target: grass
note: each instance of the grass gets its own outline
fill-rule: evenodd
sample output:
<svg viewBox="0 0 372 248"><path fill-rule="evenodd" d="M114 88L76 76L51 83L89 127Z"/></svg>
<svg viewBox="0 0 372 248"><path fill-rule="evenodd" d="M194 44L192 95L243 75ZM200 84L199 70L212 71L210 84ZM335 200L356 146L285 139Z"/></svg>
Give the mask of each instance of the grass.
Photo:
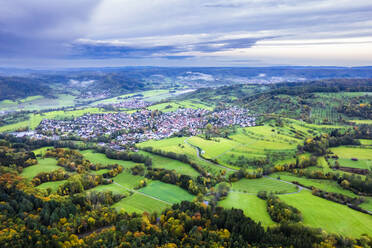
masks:
<svg viewBox="0 0 372 248"><path fill-rule="evenodd" d="M115 177L112 178L112 180L116 183L117 183L126 188L133 189L138 185L139 185L140 181L145 179L144 177L136 175L133 175L129 172L125 170L126 171L124 171Z"/></svg>
<svg viewBox="0 0 372 248"><path fill-rule="evenodd" d="M58 181L46 182L36 187L36 188L41 189L46 189L50 188L52 193L56 192L59 186L65 183L68 180L60 180L62 181Z"/></svg>
<svg viewBox="0 0 372 248"><path fill-rule="evenodd" d="M359 140L361 143L361 145L370 146L372 146L372 140L365 139L361 139Z"/></svg>
<svg viewBox="0 0 372 248"><path fill-rule="evenodd" d="M242 209L245 215L253 219L254 221L259 222L264 226L271 226L275 224L271 219L269 215L266 210L266 202L255 195L251 195L234 192L230 192L227 198L219 202L218 205L227 209L235 208Z"/></svg>
<svg viewBox="0 0 372 248"><path fill-rule="evenodd" d="M172 101L163 103L156 104L148 107L147 109L152 110L158 110L164 112L176 111L179 108L187 108L200 109L213 110L213 106L204 103L195 99L191 99L191 100L178 101L176 102Z"/></svg>
<svg viewBox="0 0 372 248"><path fill-rule="evenodd" d="M193 162L197 164L207 171L212 174L219 174L223 169L205 161L197 157L196 149L189 145L184 142L187 137L176 137L172 138L158 140L151 140L137 144L137 147L141 148L148 147L152 147L158 150L161 150L167 152L173 152L177 154L184 154Z"/></svg>
<svg viewBox="0 0 372 248"><path fill-rule="evenodd" d="M133 212L139 213L148 212L150 213L155 212L159 213L161 212L168 207L170 207L170 205L161 201L156 200L148 197L144 195L137 193L136 193L131 196L123 199L116 203L111 206L119 211L123 210L130 213Z"/></svg>
<svg viewBox="0 0 372 248"><path fill-rule="evenodd" d="M149 156L152 160L152 167L157 168L163 168L169 170L174 170L178 173L188 175L194 177L196 177L200 174L188 164L186 164L177 160L172 159L150 153L143 151L139 151L139 154L144 154L142 155Z"/></svg>
<svg viewBox="0 0 372 248"><path fill-rule="evenodd" d="M41 172L48 172L53 171L59 169L63 169L63 168L57 165L57 161L53 158L46 158L44 159L38 159L38 164L34 165L24 168L21 174L21 176L25 177L26 178L31 179Z"/></svg>
<svg viewBox="0 0 372 248"><path fill-rule="evenodd" d="M264 178L254 179L242 179L236 182L232 183L232 188L234 191L238 191L248 193L258 193L259 191L276 192L285 193L296 192L297 190L296 186L274 179L268 178L262 177Z"/></svg>
<svg viewBox="0 0 372 248"><path fill-rule="evenodd" d="M324 191L338 193L349 196L350 197L358 197L352 192L344 189L334 181L328 180L314 179L310 179L303 177L299 177L289 173L285 172L279 172L281 173L276 173L271 175L271 177L280 177L280 179L286 181L291 182L296 181L308 187L312 186L320 189Z"/></svg>
<svg viewBox="0 0 372 248"><path fill-rule="evenodd" d="M95 164L100 164L104 165L117 164L121 165L126 168L127 168L131 167L137 163L135 163L131 161L126 161L113 159L107 158L105 154L96 152L93 150L82 150L84 151L80 151L80 152L86 159Z"/></svg>
<svg viewBox="0 0 372 248"><path fill-rule="evenodd" d="M357 168L364 169L369 169L372 165L372 149L364 148L359 148L342 146L329 149L339 157L338 162L339 162L341 166ZM354 161L350 159L357 157L358 161Z"/></svg>
<svg viewBox="0 0 372 248"><path fill-rule="evenodd" d="M372 212L372 197L364 197L365 200L366 201L358 206L364 209Z"/></svg>
<svg viewBox="0 0 372 248"><path fill-rule="evenodd" d="M67 111L68 110L64 111L63 110L47 112L40 114L30 114L30 119L26 121L22 121L17 123L6 125L0 127L0 132L16 130L20 128L28 127L31 129L35 129L40 123L43 119L57 119L70 117L76 117L81 116L87 113L92 113L90 114L99 113L104 113L105 111L99 108L86 108L84 109L75 110Z"/></svg>
<svg viewBox="0 0 372 248"><path fill-rule="evenodd" d="M372 124L372 120L350 120L349 122L355 123L358 124L366 124L371 125Z"/></svg>
<svg viewBox="0 0 372 248"><path fill-rule="evenodd" d="M92 170L91 169L90 173L96 175L101 175L105 173L109 172L109 169L101 169L96 171Z"/></svg>
<svg viewBox="0 0 372 248"><path fill-rule="evenodd" d="M332 202L322 198L314 196L308 191L304 190L297 194L285 195L279 195L280 199L281 199L288 204L295 207L301 211L303 216L303 224L317 228L321 228L327 232L340 234L346 236L357 238L363 233L372 234L372 216L353 210L347 206Z"/></svg>
<svg viewBox="0 0 372 248"><path fill-rule="evenodd" d="M140 189L139 191L146 194L160 199L167 202L172 203L178 203L182 201L192 201L195 197L189 193L185 190L175 185L169 184L164 183L159 181L153 181L145 187Z"/></svg>
<svg viewBox="0 0 372 248"><path fill-rule="evenodd" d="M203 156L210 159L214 158L229 150L230 150L235 147L240 145L240 144L231 140L222 138L215 138L212 140L208 140L198 137L194 136L189 139L188 140L189 143L202 149Z"/></svg>

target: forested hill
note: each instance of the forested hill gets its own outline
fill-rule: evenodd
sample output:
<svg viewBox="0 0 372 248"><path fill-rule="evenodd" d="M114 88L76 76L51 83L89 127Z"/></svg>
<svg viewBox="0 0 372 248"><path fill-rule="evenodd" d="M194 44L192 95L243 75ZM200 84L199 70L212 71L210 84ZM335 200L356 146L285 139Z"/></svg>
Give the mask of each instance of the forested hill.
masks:
<svg viewBox="0 0 372 248"><path fill-rule="evenodd" d="M51 71L46 70L42 71L23 70L5 70L0 68L0 75L4 75L0 78L0 99L18 100L30 96L40 95L45 96L55 95L59 93L68 94L67 89L72 89L72 93L78 91L83 95L88 90L108 97L121 94L150 89L165 89L177 87L189 87L193 88L210 87L215 87L224 85L247 84L272 84L284 82L301 82L315 80L333 78L345 79L346 78L372 78L372 67L345 68L343 67L269 67L263 68L203 67L186 67L178 68L156 67L124 67L122 68L91 68Z"/></svg>
<svg viewBox="0 0 372 248"><path fill-rule="evenodd" d="M14 100L24 98L29 96L38 95L50 96L51 88L42 80L33 78L13 77L0 77L0 100L9 99Z"/></svg>

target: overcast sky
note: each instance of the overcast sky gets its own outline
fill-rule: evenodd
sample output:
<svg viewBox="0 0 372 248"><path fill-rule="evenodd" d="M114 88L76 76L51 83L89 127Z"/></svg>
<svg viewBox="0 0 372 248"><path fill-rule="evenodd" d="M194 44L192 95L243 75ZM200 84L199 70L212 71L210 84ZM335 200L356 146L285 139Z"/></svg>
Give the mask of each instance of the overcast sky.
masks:
<svg viewBox="0 0 372 248"><path fill-rule="evenodd" d="M372 0L231 0L227 1L211 0L65 0L61 1L41 0L2 0L0 10L0 67L65 67L150 65L155 66L269 66L273 65L354 66L372 65Z"/></svg>

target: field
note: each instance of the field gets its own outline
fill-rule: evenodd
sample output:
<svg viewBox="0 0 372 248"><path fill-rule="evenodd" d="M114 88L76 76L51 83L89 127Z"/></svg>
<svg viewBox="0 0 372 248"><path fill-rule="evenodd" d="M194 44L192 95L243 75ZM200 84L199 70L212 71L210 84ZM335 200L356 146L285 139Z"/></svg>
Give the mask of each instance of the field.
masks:
<svg viewBox="0 0 372 248"><path fill-rule="evenodd" d="M199 173L189 165L179 161L150 153L143 151L139 151L139 154L142 154L148 156L152 159L152 167L157 168L163 168L169 170L174 170L178 173L188 175L194 177L198 177Z"/></svg>
<svg viewBox="0 0 372 248"><path fill-rule="evenodd" d="M365 202L359 205L359 207L363 208L364 209L372 212L372 197L365 197Z"/></svg>
<svg viewBox="0 0 372 248"><path fill-rule="evenodd" d="M245 166L249 165L249 160L262 159L266 158L269 153L273 161L286 159L292 157L298 144L302 141L303 137L309 134L290 126L282 127L266 125L261 126L242 128L238 128L236 133L232 134L226 142L220 142L220 149L214 148L218 146L218 142L213 146L209 146L215 151L211 155L221 164L228 166ZM205 154L209 154L207 150ZM277 154L274 157L273 154Z"/></svg>
<svg viewBox="0 0 372 248"><path fill-rule="evenodd" d="M51 192L56 192L59 186L65 183L68 180L60 180L62 181L57 181L47 182L43 183L36 187L36 188L41 189L46 189L50 188L51 190Z"/></svg>
<svg viewBox="0 0 372 248"><path fill-rule="evenodd" d="M358 124L366 124L371 125L372 124L372 120L350 120L350 122Z"/></svg>
<svg viewBox="0 0 372 248"><path fill-rule="evenodd" d="M35 129L40 123L43 119L54 119L69 118L81 116L87 113L104 113L105 111L101 109L97 108L85 108L83 109L66 111L58 110L60 111L55 111L47 112L40 114L30 114L30 118L29 120L3 126L0 127L0 132L16 130L20 128L28 127L31 129Z"/></svg>
<svg viewBox="0 0 372 248"><path fill-rule="evenodd" d="M164 183L159 181L154 181L150 183L145 187L140 189L141 190L138 191L143 193L173 204L174 203L178 203L182 201L192 201L195 197L189 193L185 190L175 185L169 184Z"/></svg>
<svg viewBox="0 0 372 248"><path fill-rule="evenodd" d="M242 179L236 182L232 183L232 190L247 193L257 193L260 191L264 191L278 193L287 193L296 192L297 190L296 186L288 183L282 182L278 180L264 177L265 178L253 179Z"/></svg>
<svg viewBox="0 0 372 248"><path fill-rule="evenodd" d="M357 237L364 233L371 235L372 233L372 216L350 209L349 207L314 196L308 191L304 190L297 194L285 195L279 195L280 198L288 204L295 207L301 211L304 219L303 224L311 226L321 228L328 232L333 233L341 234L346 236Z"/></svg>
<svg viewBox="0 0 372 248"><path fill-rule="evenodd" d="M3 110L11 111L22 110L33 111L44 110L52 108L70 107L75 105L75 97L71 95L63 94L57 94L55 98L47 98L39 95L35 96L31 96L17 101L6 100L0 101L0 111Z"/></svg>
<svg viewBox="0 0 372 248"><path fill-rule="evenodd" d="M128 168L137 163L135 163L131 161L126 161L113 159L107 158L105 154L96 152L93 150L82 150L84 151L80 151L80 152L86 159L95 164L109 165L116 164L122 165L124 168Z"/></svg>
<svg viewBox="0 0 372 248"><path fill-rule="evenodd" d="M44 159L38 159L38 164L34 165L24 168L21 174L23 177L31 179L41 172L48 172L53 171L59 169L63 169L63 168L57 165L57 161L53 158L46 158Z"/></svg>
<svg viewBox="0 0 372 248"><path fill-rule="evenodd" d="M341 146L339 147L331 148L330 150L339 157L338 162L339 162L341 166L357 168L364 169L369 169L372 165L372 149L366 148L357 148L351 147ZM354 161L350 159L357 157L358 161Z"/></svg>
<svg viewBox="0 0 372 248"><path fill-rule="evenodd" d="M227 198L219 202L218 205L227 209L235 208L242 209L245 215L253 219L254 221L259 222L264 226L271 226L275 224L271 219L266 209L266 202L255 195L250 195L237 192L230 192Z"/></svg>
<svg viewBox="0 0 372 248"><path fill-rule="evenodd" d="M200 101L195 99L190 99L192 100L178 101L173 101L162 103L156 104L148 107L147 109L152 110L157 110L165 112L175 111L179 108L187 108L200 109L213 110L214 106L210 104L206 104Z"/></svg>
<svg viewBox="0 0 372 248"><path fill-rule="evenodd" d="M353 192L344 189L334 181L328 180L314 179L310 179L303 177L298 177L292 174L285 172L279 172L281 173L276 173L269 176L274 177L280 177L280 179L286 181L291 182L296 181L300 183L305 186L310 187L312 186L320 189L324 191L338 193L346 195L352 197L358 197Z"/></svg>
<svg viewBox="0 0 372 248"><path fill-rule="evenodd" d="M174 137L176 138L171 138L160 140L151 140L137 144L137 147L141 148L148 147L152 147L156 150L161 150L165 152L173 152L177 154L185 154L191 161L196 163L202 167L210 173L215 174L219 174L223 169L202 159L200 159L197 155L196 149L190 145L186 143L187 137Z"/></svg>
<svg viewBox="0 0 372 248"><path fill-rule="evenodd" d="M153 199L139 193L135 193L131 196L123 199L111 206L114 208L118 210L119 211L125 211L130 213L134 212L138 213L149 212L147 213L155 212L159 213L168 207L172 206L171 205L166 203L165 202Z"/></svg>
<svg viewBox="0 0 372 248"><path fill-rule="evenodd" d="M365 139L361 139L359 140L361 143L361 145L368 146L372 146L372 140Z"/></svg>

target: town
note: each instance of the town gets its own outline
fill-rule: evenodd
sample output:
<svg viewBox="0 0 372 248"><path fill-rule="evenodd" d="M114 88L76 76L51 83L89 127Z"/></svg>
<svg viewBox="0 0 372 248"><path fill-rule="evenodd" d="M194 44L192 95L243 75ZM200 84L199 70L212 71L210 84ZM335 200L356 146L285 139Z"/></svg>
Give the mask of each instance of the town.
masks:
<svg viewBox="0 0 372 248"><path fill-rule="evenodd" d="M110 137L116 145L128 145L137 143L152 139L160 140L177 134L190 135L197 135L209 123L213 126L219 128L237 125L241 127L255 126L255 117L249 114L248 110L235 107L225 109L214 112L202 109L181 108L175 111L165 113L158 111L152 111L145 109L129 114L124 112L116 113L92 114L87 114L72 120L62 120L44 119L36 129L36 133L31 133L31 135L38 138L55 139L72 137L82 140L96 140L100 137Z"/></svg>

